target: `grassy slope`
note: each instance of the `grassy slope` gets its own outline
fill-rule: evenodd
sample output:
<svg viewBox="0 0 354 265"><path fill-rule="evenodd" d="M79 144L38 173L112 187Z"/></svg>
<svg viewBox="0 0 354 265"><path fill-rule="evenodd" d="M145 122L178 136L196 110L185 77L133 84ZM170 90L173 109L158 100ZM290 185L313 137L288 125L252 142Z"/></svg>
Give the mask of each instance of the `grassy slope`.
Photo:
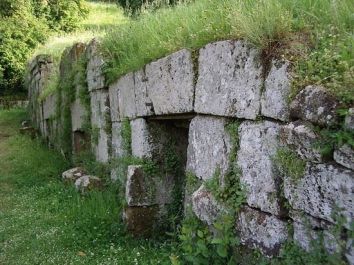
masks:
<svg viewBox="0 0 354 265"><path fill-rule="evenodd" d="M107 34L103 39L103 46L107 61L106 73L109 82L113 82L120 76L130 71L139 69L145 64L182 48L197 49L210 42L222 39L237 38L245 38L268 53L279 55L283 53L293 61L296 74L296 86L301 88L309 84L324 84L335 94L347 102L354 102L354 58L353 23L354 1L350 0L333 1L329 0L314 1L310 0L267 0L263 1L253 0L199 0L189 4L181 4L175 8L167 8L154 12L148 12L137 20L132 21Z"/></svg>
<svg viewBox="0 0 354 265"><path fill-rule="evenodd" d="M158 264L158 262L167 261L170 249L170 245L163 245L151 242L130 239L124 235L124 230L119 217L121 213L114 186L103 191L92 192L86 196L81 196L69 186L65 186L60 180L60 173L69 166L60 155L48 149L37 140L32 140L18 133L19 124L26 116L24 110L11 110L9 111L0 111L0 255L0 264L104 264Z"/></svg>

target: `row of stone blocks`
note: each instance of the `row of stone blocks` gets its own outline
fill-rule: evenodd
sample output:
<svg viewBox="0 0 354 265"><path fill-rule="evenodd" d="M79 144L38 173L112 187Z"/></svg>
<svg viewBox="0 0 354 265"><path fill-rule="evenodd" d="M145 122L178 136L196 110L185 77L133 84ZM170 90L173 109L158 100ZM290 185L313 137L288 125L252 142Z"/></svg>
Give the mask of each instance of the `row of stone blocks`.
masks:
<svg viewBox="0 0 354 265"><path fill-rule="evenodd" d="M103 60L96 41L92 41L86 49L88 61L87 80L91 101L91 123L99 132L98 142L92 144L98 160L103 162L126 155L121 134L123 120L129 119L132 131L132 155L141 158L153 158L155 153L161 153L161 146L167 143L163 141L181 127L174 122L173 129L167 124L153 119L187 120L187 140L177 134L173 136L186 149L186 170L204 181L210 179L218 169L222 177L230 166L231 137L224 127L235 119L241 122L238 132L239 144L236 162L241 171L241 182L246 188L246 203L238 218L236 226L242 242L269 255L275 254L288 237L287 224L290 220L294 227L293 237L304 249L309 249L310 239L318 237L318 230L324 230L328 249L333 252L338 247L328 229L334 225L333 213L338 209L345 218L344 226L348 231L353 220L354 152L349 145L339 147L330 159L324 157L314 146L319 139L312 123L320 126L336 124L338 118L336 112L339 103L321 87L308 87L299 93L290 105L288 97L291 91L291 79L290 62L273 60L267 73L262 63L260 51L243 41L225 41L209 44L199 51L198 62L194 61L194 54L187 50L180 51L147 65L142 69L123 76L107 88L102 70ZM126 218L134 221L133 226L153 225L153 219L143 218L143 224L136 222L137 217L159 214L159 205L169 204L173 192L170 188L174 180L169 177L160 182L143 173L140 165L133 165L128 168L126 188L126 199L128 203ZM282 176L273 161L278 149L287 146L306 162L305 174L297 183L289 176ZM210 226L223 209L203 185L191 195L190 200L194 213ZM82 117L85 110L72 107L73 119ZM354 128L353 113L348 115L346 125L349 130ZM48 113L52 107L49 98L43 103L43 112ZM353 263L353 250L348 239L348 259ZM291 211L284 209L283 200L288 201ZM104 128L112 121L111 134ZM155 186L155 194L149 193L150 186ZM256 121L262 116L269 120ZM73 126L77 131L81 126Z"/></svg>

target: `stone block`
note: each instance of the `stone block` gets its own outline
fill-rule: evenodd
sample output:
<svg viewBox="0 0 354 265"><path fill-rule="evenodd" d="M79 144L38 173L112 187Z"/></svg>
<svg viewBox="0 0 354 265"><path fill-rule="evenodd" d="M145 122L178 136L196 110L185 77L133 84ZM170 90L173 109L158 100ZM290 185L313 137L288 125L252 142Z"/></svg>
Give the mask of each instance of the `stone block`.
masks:
<svg viewBox="0 0 354 265"><path fill-rule="evenodd" d="M255 119L260 111L260 105L261 91L263 84L262 72L263 70L260 59L261 52L245 41L221 41L206 45L206 46L200 50L199 63L199 75L196 87L195 98L195 112L200 113L250 119Z"/></svg>
<svg viewBox="0 0 354 265"><path fill-rule="evenodd" d="M335 98L326 91L323 87L319 86L308 86L300 92L290 104L290 114L292 118L296 118L308 121L322 126L335 124L337 121L337 115L336 111L339 103Z"/></svg>
<svg viewBox="0 0 354 265"><path fill-rule="evenodd" d="M106 90L98 90L90 93L91 105L91 124L93 128L104 128L106 125L108 121L110 109L109 106L109 98L108 91Z"/></svg>
<svg viewBox="0 0 354 265"><path fill-rule="evenodd" d="M149 84L148 79L145 72L145 68L143 69L138 71L134 73L135 93L135 97L136 113L138 117L149 116L154 115L154 107L152 101L149 96L148 92L149 92L148 88ZM167 103L171 105L171 102Z"/></svg>
<svg viewBox="0 0 354 265"><path fill-rule="evenodd" d="M52 118L56 115L57 105L57 95L55 92L54 94L47 96L43 101L43 118L46 120L50 118Z"/></svg>
<svg viewBox="0 0 354 265"><path fill-rule="evenodd" d="M227 124L227 119L222 118L203 116L197 116L191 120L189 131L189 143L187 153L187 170L204 180L211 179L216 172L220 170L221 176L223 176L227 171L229 167L229 155L231 148L231 141L230 137L226 131L225 127Z"/></svg>
<svg viewBox="0 0 354 265"><path fill-rule="evenodd" d="M103 129L99 129L98 132L98 137L97 142L93 141L92 142L93 151L95 155L97 161L105 163L107 163L109 159L109 152L110 138L106 131Z"/></svg>
<svg viewBox="0 0 354 265"><path fill-rule="evenodd" d="M86 175L86 173L84 169L80 167L76 167L65 171L65 172L62 173L62 179L66 181L74 181L74 182L79 178L85 175Z"/></svg>
<svg viewBox="0 0 354 265"><path fill-rule="evenodd" d="M105 80L104 75L102 69L104 62L103 57L99 50L100 43L96 40L98 39L94 39L88 44L86 54L88 60L87 69L87 78L88 90L90 91L97 90L105 88Z"/></svg>
<svg viewBox="0 0 354 265"><path fill-rule="evenodd" d="M72 130L73 132L78 130L82 130L83 128L85 117L87 115L85 107L82 105L79 98L75 98L77 99L71 104L71 112Z"/></svg>
<svg viewBox="0 0 354 265"><path fill-rule="evenodd" d="M130 73L120 78L113 86L115 86L118 93L118 107L120 119L121 120L125 118L135 118L136 116L135 94L134 79L134 73Z"/></svg>
<svg viewBox="0 0 354 265"><path fill-rule="evenodd" d="M286 176L284 178L284 194L290 205L295 210L302 211L313 217L326 220L334 223L333 214L342 214L348 221L345 227L349 227L349 223L353 220L354 214L353 194L354 188L354 176L353 171L348 170L329 164L312 164L308 163L305 174L303 178L295 182L290 177Z"/></svg>
<svg viewBox="0 0 354 265"><path fill-rule="evenodd" d="M157 225L159 217L159 206L151 206L149 207L127 207L124 212L124 219L127 226L127 230L135 237L150 237L155 233L155 229Z"/></svg>
<svg viewBox="0 0 354 265"><path fill-rule="evenodd" d="M338 149L334 151L334 160L339 164L349 169L350 169L354 170L354 151L353 147L352 147L347 144L345 144Z"/></svg>
<svg viewBox="0 0 354 265"><path fill-rule="evenodd" d="M138 165L132 165L128 166L126 187L126 201L128 206L150 206L157 205L156 194L157 193L156 186L154 181L153 176L149 176L144 173L142 166Z"/></svg>
<svg viewBox="0 0 354 265"><path fill-rule="evenodd" d="M204 222L209 225L213 225L214 223L220 215L224 210L222 206L219 204L211 193L211 192L206 189L204 185L201 186L201 187L192 194L192 209L194 213L198 218Z"/></svg>
<svg viewBox="0 0 354 265"><path fill-rule="evenodd" d="M316 146L320 142L320 138L315 131L314 127L311 123L299 120L299 121L292 122L282 127L281 126L280 138L282 142L297 152L297 153L302 159L313 162L323 162L324 158L320 150Z"/></svg>
<svg viewBox="0 0 354 265"><path fill-rule="evenodd" d="M348 112L345 118L345 122L344 127L348 130L354 130L354 108L350 108L348 111Z"/></svg>
<svg viewBox="0 0 354 265"><path fill-rule="evenodd" d="M271 68L269 73L265 80L265 86L264 91L262 95L261 102L261 112L263 116L264 116L283 121L289 120L289 97L291 90L290 62L286 61L273 60L271 64Z"/></svg>
<svg viewBox="0 0 354 265"><path fill-rule="evenodd" d="M179 51L152 63L148 64L145 68L147 80L147 88L149 97L153 105L155 115L171 114L188 113L193 111L194 85L194 77L192 57L191 52L185 49Z"/></svg>
<svg viewBox="0 0 354 265"><path fill-rule="evenodd" d="M124 151L122 135L121 129L122 131L122 126L121 122L113 122L112 125L112 158L117 158L122 157L127 154L125 149Z"/></svg>
<svg viewBox="0 0 354 265"><path fill-rule="evenodd" d="M79 191L83 193L93 189L93 188L97 188L101 187L102 183L101 179L95 176L88 175L84 175L84 176L78 178L75 182L75 188Z"/></svg>
<svg viewBox="0 0 354 265"><path fill-rule="evenodd" d="M237 157L237 163L241 170L241 174L240 178L241 182L246 188L247 203L252 207L258 208L265 212L271 213L277 215L281 215L282 213L278 196L280 177L273 159L280 145L278 137L280 129L280 125L276 123L268 121L260 122L252 122L246 121L241 124L239 128L239 140L240 146Z"/></svg>
<svg viewBox="0 0 354 265"><path fill-rule="evenodd" d="M118 83L114 83L110 85L108 90L110 103L111 119L112 122L118 122L122 119L120 119L119 104L119 90L117 84Z"/></svg>
<svg viewBox="0 0 354 265"><path fill-rule="evenodd" d="M132 155L139 158L152 158L153 148L150 137L151 136L149 130L148 125L145 119L141 118L140 118L133 120L130 122L131 126L131 134L132 140L131 144L132 148Z"/></svg>
<svg viewBox="0 0 354 265"><path fill-rule="evenodd" d="M236 224L236 229L239 233L240 239L242 244L254 249L258 249L264 254L268 256L274 256L278 254L281 246L288 238L287 223L279 219L272 215L256 210L252 209L248 207L244 207L244 208L240 213L237 219Z"/></svg>

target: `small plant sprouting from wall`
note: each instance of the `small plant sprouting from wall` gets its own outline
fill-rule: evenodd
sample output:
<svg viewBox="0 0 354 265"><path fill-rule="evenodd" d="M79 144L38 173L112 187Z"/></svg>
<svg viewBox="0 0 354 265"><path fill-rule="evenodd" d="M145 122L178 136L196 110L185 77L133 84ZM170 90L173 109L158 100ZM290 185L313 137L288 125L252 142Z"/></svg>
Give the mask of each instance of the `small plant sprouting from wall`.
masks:
<svg viewBox="0 0 354 265"><path fill-rule="evenodd" d="M276 154L274 158L275 164L280 173L284 176L290 177L294 182L298 182L303 176L305 172L306 164L306 162L299 157L295 152L288 148L284 147L278 149Z"/></svg>

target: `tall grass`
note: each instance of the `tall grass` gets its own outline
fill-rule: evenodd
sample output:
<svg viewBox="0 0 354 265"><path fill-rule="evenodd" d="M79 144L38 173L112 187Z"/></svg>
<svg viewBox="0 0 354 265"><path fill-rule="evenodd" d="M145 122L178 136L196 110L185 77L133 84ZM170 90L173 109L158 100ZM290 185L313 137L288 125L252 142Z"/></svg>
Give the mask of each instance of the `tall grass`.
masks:
<svg viewBox="0 0 354 265"><path fill-rule="evenodd" d="M136 70L145 64L182 48L197 49L209 42L232 38L236 39L243 38L262 48L268 48L277 42L286 42L294 32L309 31L316 33L334 26L339 33L348 35L353 34L353 23L354 1L348 0L337 1L333 0L281 0L200 0L190 4L181 4L175 7L165 8L145 14L136 20L122 26L106 35L103 39L103 50L107 59L106 74L110 83L120 76L130 71Z"/></svg>

